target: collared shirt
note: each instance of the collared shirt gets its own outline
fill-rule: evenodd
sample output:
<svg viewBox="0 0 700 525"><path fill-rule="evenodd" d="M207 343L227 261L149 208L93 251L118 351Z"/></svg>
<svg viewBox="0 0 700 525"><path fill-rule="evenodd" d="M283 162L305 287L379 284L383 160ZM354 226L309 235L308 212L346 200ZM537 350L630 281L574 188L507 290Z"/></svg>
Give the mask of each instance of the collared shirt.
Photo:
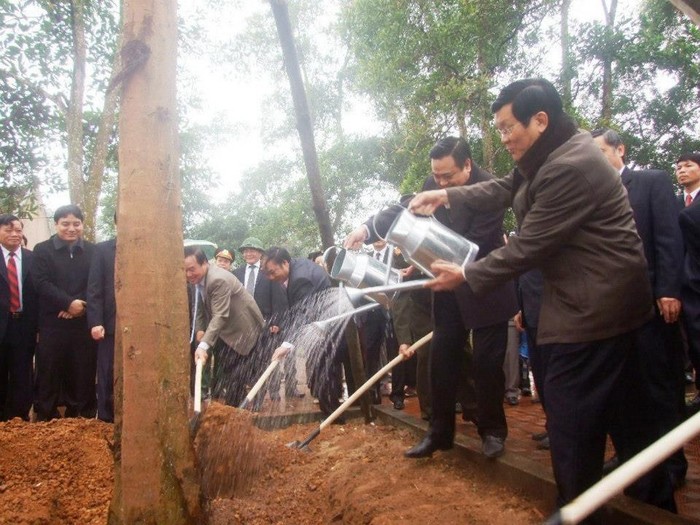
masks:
<svg viewBox="0 0 700 525"><path fill-rule="evenodd" d="M23 287L22 278L22 252L21 247L14 251L15 257L14 255L16 270L17 268L18 284L19 290L20 306L19 311L23 311L23 296L22 291ZM4 246L0 245L5 262L7 268L9 262L10 256L10 251Z"/></svg>
<svg viewBox="0 0 700 525"><path fill-rule="evenodd" d="M84 246L82 237L71 244L61 239L58 235L54 235L52 238L54 249L59 250L65 247L69 252L72 259L74 252L78 248L82 251L84 251Z"/></svg>
<svg viewBox="0 0 700 525"><path fill-rule="evenodd" d="M700 187L689 193L683 191L683 202L685 203L687 199L687 197L689 194L691 198L691 202L693 202L700 191Z"/></svg>
<svg viewBox="0 0 700 525"><path fill-rule="evenodd" d="M246 263L245 272L245 278L244 287L249 290L248 283L250 276L250 267L252 266L254 267L253 278L253 283L252 288L254 289L258 274L260 270L260 261L259 261L252 265Z"/></svg>

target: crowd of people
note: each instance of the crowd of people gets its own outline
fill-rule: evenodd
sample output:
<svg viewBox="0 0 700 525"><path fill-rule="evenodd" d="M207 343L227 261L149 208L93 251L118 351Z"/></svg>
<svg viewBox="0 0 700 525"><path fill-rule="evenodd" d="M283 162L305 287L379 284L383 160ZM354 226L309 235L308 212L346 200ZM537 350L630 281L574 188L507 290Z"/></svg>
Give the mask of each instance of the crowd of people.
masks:
<svg viewBox="0 0 700 525"><path fill-rule="evenodd" d="M508 428L503 403L517 404L520 387L530 392L528 365L546 417L546 431L538 436L550 449L560 505L571 501L596 481L700 409L700 198L700 153L686 152L676 162L675 175L682 192L677 195L671 178L665 171L629 169L624 141L613 129L581 130L565 111L556 89L545 79L524 79L505 86L492 106L497 131L516 168L499 179L474 163L468 143L460 137L441 137L430 151L430 170L421 192L377 213L346 236L345 249L365 249L368 256L395 267L404 280L426 277L383 240L396 215L404 209L430 216L479 246L478 260L465 266L436 260L427 287L396 295L390 310L376 309L354 316L367 377L400 352L410 357L409 346L432 330L432 341L392 371L391 401L395 410L403 410L405 393L416 389L422 417L430 422L425 438L404 453L409 458L423 458L454 447L456 410L477 426L484 456L494 459L505 453ZM24 248L22 223L15 215L0 214L0 419L29 418L32 407L39 422L59 417L59 407L65 407L65 417L94 417L113 422L114 300L115 239L94 245L82 238L83 216L78 206L68 204L54 212L56 233L31 251ZM336 300L326 261L319 251L297 259L282 247L264 247L260 239L249 237L237 248L244 262L235 268L236 250L219 249L211 262L200 248L186 247L183 259L190 303L192 357L208 364L204 395L239 407L252 383L272 360L284 361L251 406L258 411L266 394L273 401L304 397L297 384L297 353L305 350L308 387L326 416L340 405L344 379L350 393L355 388L345 334L312 338L310 324ZM626 489L630 496L675 512L673 490L683 484L688 466L682 449ZM693 370L698 395L685 403L686 374ZM512 207L518 230L504 237L504 213ZM605 463L605 442L610 435L617 455ZM381 403L381 385L370 391L372 403ZM309 344L323 347L312 359Z"/></svg>

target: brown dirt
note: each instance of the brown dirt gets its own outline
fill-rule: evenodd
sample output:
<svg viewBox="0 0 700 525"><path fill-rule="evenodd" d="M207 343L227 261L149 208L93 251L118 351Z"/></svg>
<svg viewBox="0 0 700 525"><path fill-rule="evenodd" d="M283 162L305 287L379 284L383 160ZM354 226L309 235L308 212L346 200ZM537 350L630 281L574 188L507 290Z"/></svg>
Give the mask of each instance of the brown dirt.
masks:
<svg viewBox="0 0 700 525"><path fill-rule="evenodd" d="M202 486L210 496L209 515L211 525L258 524L327 524L461 523L499 525L538 523L544 518L527 500L478 476L467 462L453 453L438 453L430 460L408 461L401 453L416 440L414 435L390 426L365 425L356 420L342 426L331 426L312 442L309 453L284 446L289 442L304 439L317 425L297 425L270 433L253 427L249 413L214 404L205 413L195 442L205 473ZM17 420L0 424L0 524L105 524L112 487L112 460L109 445L112 438L112 426L92 420L66 420L29 424Z"/></svg>

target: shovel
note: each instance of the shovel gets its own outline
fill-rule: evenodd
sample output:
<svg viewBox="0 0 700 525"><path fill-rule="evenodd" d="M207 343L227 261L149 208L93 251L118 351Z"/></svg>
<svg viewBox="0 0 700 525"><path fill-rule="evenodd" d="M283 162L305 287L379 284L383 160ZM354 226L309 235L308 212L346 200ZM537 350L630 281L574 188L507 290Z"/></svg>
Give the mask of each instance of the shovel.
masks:
<svg viewBox="0 0 700 525"><path fill-rule="evenodd" d="M196 362L195 376L194 393L194 413L189 425L190 429L190 433L192 436L196 435L198 429L201 422L201 390L203 369L204 361L201 359L197 359Z"/></svg>
<svg viewBox="0 0 700 525"><path fill-rule="evenodd" d="M251 402L280 362L277 358L270 363L270 364L263 373L256 383L252 387L243 401L239 406L240 409L245 409L248 405Z"/></svg>
<svg viewBox="0 0 700 525"><path fill-rule="evenodd" d="M289 447L309 451L308 444L321 433L321 431L331 424L357 400L361 396L395 366L407 358L401 353L398 355L377 372L354 392L350 397L325 419L321 423L317 429L315 429L303 442L295 441L286 445ZM408 347L408 351L416 350L432 339L433 333L432 331Z"/></svg>

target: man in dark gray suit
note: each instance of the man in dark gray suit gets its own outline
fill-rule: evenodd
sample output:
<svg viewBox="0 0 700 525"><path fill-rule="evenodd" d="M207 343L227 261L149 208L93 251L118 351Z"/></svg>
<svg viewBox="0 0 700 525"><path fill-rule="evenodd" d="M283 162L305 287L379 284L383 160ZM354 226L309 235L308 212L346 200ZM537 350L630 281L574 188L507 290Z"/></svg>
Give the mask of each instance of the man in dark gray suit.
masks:
<svg viewBox="0 0 700 525"><path fill-rule="evenodd" d="M245 386L254 371L251 356L263 325L263 318L252 296L246 292L241 283L233 274L216 266L209 265L207 258L201 249L189 246L185 251L185 271L188 282L194 285L203 304L196 304L195 331L198 345L195 351L195 360L207 360L209 351L213 352L217 365L217 370L214 375L212 389L214 397L223 398L228 405L237 406L244 400L246 392Z"/></svg>
<svg viewBox="0 0 700 525"><path fill-rule="evenodd" d="M620 175L627 192L634 216L636 226L644 247L656 315L636 332L634 341L640 357L640 385L635 391L647 408L644 414L649 416L649 424L658 425L657 434L659 438L682 422L685 391L684 386L683 351L678 320L681 308L681 280L683 260L683 242L678 220L679 204L675 195L671 179L667 173L659 170L630 170L625 163L625 146L617 133L609 129L600 129L592 132L594 140L610 163ZM682 450L671 457L667 464L675 486L681 484L685 478L687 463Z"/></svg>

